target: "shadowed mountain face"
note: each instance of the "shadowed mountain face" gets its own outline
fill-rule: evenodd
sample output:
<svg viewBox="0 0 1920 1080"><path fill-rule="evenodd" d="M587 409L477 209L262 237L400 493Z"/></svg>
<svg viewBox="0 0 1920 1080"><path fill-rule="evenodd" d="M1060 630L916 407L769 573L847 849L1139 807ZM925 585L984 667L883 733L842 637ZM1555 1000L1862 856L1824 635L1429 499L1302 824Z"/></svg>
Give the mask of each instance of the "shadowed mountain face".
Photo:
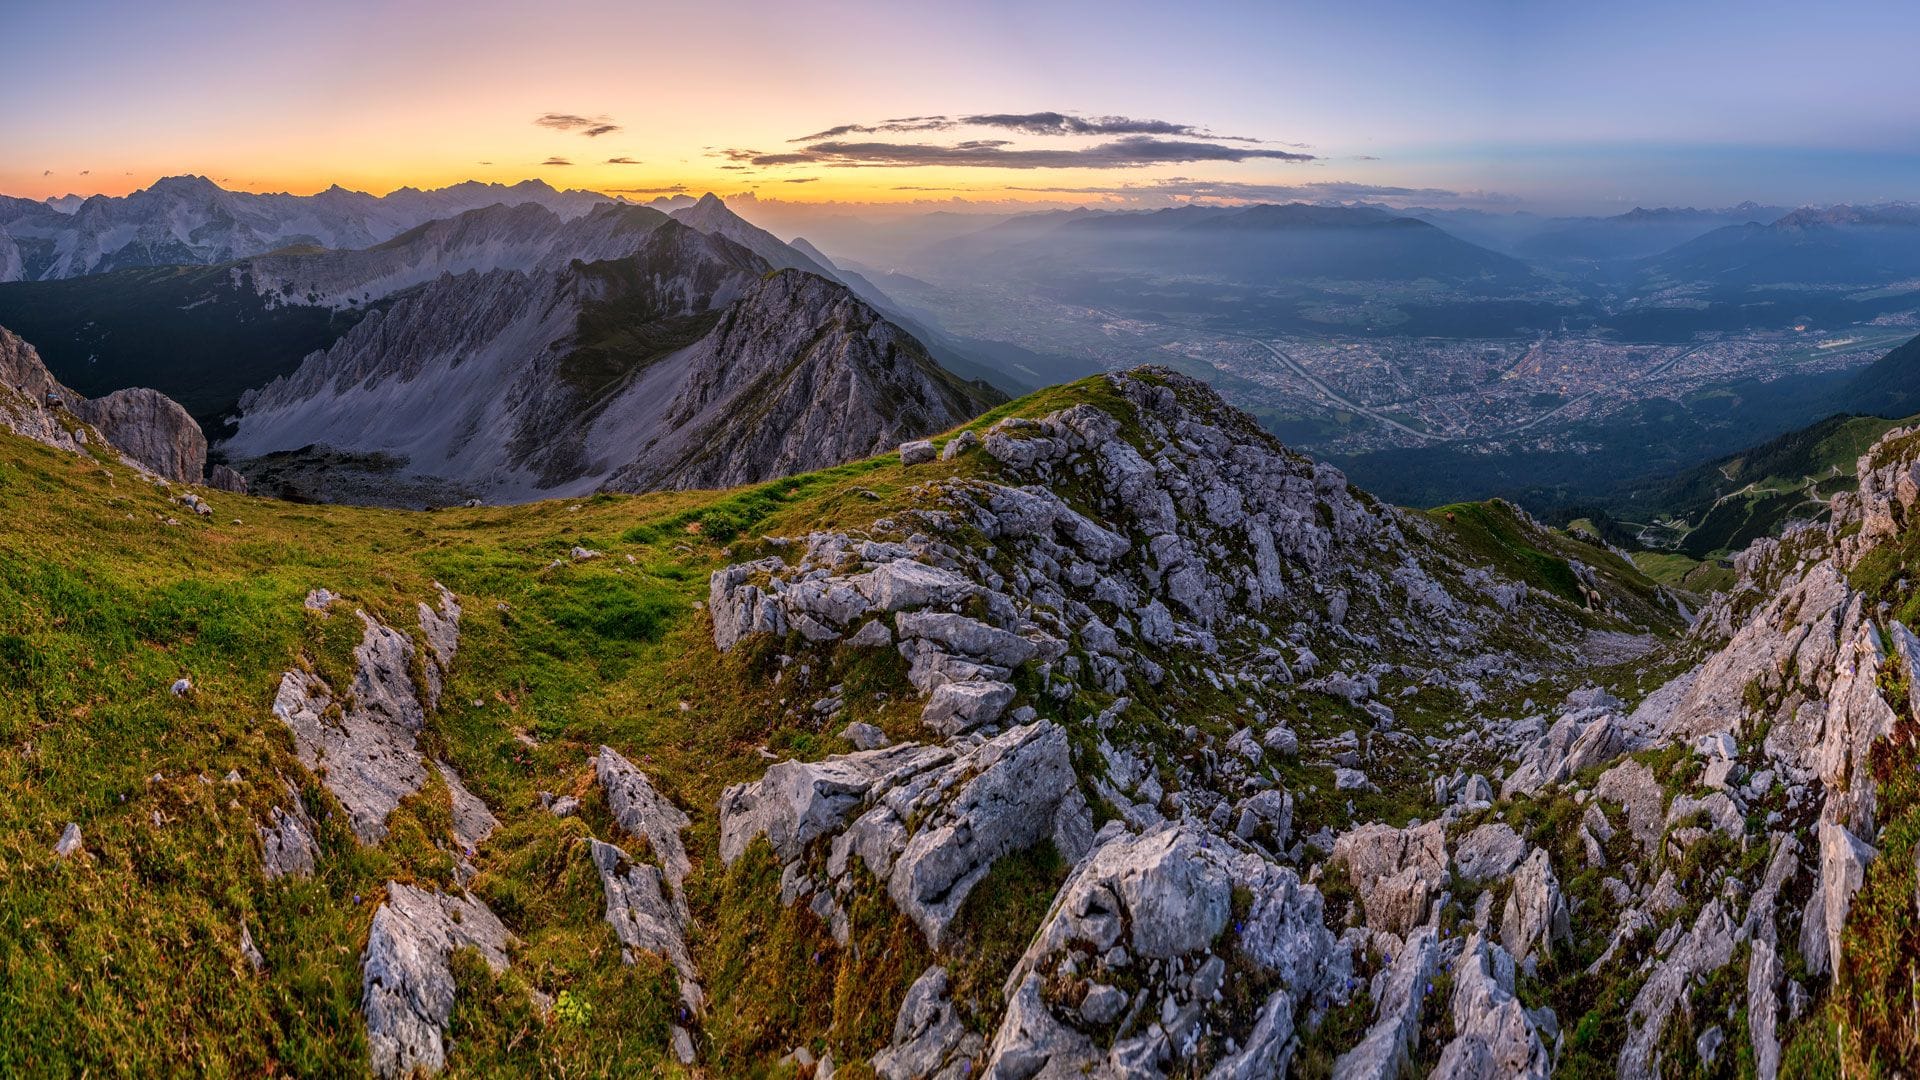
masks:
<svg viewBox="0 0 1920 1080"><path fill-rule="evenodd" d="M198 484L206 481L207 441L181 405L150 388L124 388L97 399L86 398L61 385L46 368L33 347L4 327L0 327L0 429L55 448L83 453L92 448L114 451L161 480Z"/></svg>
<svg viewBox="0 0 1920 1080"><path fill-rule="evenodd" d="M1652 259L1645 266L1649 273L1668 280L1705 282L1728 287L1792 284L1827 285L1881 285L1920 274L1920 208L1904 204L1875 207L1843 206L1795 211L1768 225L1750 223L1718 229Z"/></svg>
<svg viewBox="0 0 1920 1080"><path fill-rule="evenodd" d="M368 316L330 348L306 358L298 370L242 397L236 432L221 448L272 491L277 483L293 496L380 502L508 500L584 492L605 485L627 490L740 484L865 456L972 416L1000 397L948 374L912 339L838 284L795 269L771 273L767 262L735 242L660 218L629 255L590 263L443 275Z"/></svg>
<svg viewBox="0 0 1920 1080"><path fill-rule="evenodd" d="M1520 257L1548 262L1601 263L1651 257L1720 228L1756 223L1764 225L1781 216L1782 210L1751 204L1722 209L1700 210L1689 208L1637 208L1626 213L1607 217L1552 219L1540 223L1538 230L1518 238L1511 250Z"/></svg>
<svg viewBox="0 0 1920 1080"><path fill-rule="evenodd" d="M312 247L291 248L218 266L135 267L68 279L0 284L0 321L35 343L56 375L81 392L94 396L132 385L152 385L184 404L216 439L241 393L293 371L307 354L326 348L388 297L453 272L562 268L574 259L601 260L633 252L651 230L670 219L654 210L603 203L569 217L532 203L492 205L426 223L369 248L346 250Z"/></svg>

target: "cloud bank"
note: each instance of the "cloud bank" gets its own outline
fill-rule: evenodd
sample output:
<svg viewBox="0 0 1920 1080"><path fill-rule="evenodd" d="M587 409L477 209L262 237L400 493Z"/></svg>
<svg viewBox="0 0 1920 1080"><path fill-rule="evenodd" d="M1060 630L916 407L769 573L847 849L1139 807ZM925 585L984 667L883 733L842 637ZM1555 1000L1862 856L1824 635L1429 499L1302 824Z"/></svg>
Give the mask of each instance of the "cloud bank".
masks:
<svg viewBox="0 0 1920 1080"><path fill-rule="evenodd" d="M1121 116L1085 117L1057 111L1027 113L997 113L897 118L873 124L842 124L790 140L796 144L835 139L851 134L905 133L948 130L967 127L997 128L1030 135L1142 135L1191 137L1215 141L1256 142L1260 140L1239 136L1216 135L1199 126L1154 119L1140 119Z"/></svg>
<svg viewBox="0 0 1920 1080"><path fill-rule="evenodd" d="M748 151L724 151L730 159L764 167L809 164L838 168L939 166L1026 169L1078 168L1115 169L1198 162L1240 162L1259 159L1297 163L1318 160L1314 155L1287 150L1135 135L1077 148L1016 148L1009 140L985 139L946 144L822 141L798 151L758 154Z"/></svg>
<svg viewBox="0 0 1920 1080"><path fill-rule="evenodd" d="M834 168L947 166L952 167L1020 169L1124 169L1197 162L1234 163L1259 160L1299 163L1320 160L1295 144L1277 144L1243 136L1218 135L1199 125L1116 115L1085 116L1059 111L898 117L874 123L851 123L835 125L788 141L798 148L771 152L739 148L717 149L713 153L737 165L772 167L811 165ZM983 137L934 142L847 138L865 136L955 131L969 128ZM1044 138L1072 137L1104 140L1078 146L1024 146L1002 135Z"/></svg>

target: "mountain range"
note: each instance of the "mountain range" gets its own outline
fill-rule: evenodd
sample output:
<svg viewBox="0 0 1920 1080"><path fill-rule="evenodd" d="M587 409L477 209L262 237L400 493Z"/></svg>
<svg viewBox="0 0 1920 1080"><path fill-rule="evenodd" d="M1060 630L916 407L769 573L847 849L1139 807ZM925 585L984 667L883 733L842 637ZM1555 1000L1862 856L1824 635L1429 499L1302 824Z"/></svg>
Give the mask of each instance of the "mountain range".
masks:
<svg viewBox="0 0 1920 1080"><path fill-rule="evenodd" d="M1920 429L1846 416L1681 475L1662 495L1698 521L1691 551L1732 565L1665 585L1587 529L1554 530L1502 499L1407 510L1289 447L1202 381L1160 365L1104 372L1012 399L942 361L971 347L886 296L876 277L744 221L714 195L655 207L506 198L363 236L308 204L236 203L203 220L177 210L205 185L167 183L140 203L44 210L119 224L18 245L42 277L1 288L0 386L0 927L0 1074L871 1076L892 1080L1332 1076L1347 1080L1913 1073L1920 1063L1912 1006L1920 761ZM1371 288L1478 298L1560 282L1426 221L1378 208L1294 205L1018 218L945 242L950 261L1003 269L1001 290L1128 288L1136 298L1364 295ZM1920 338L1796 404L1920 409ZM1732 231L1827 238L1905 229L1899 210L1811 212ZM1595 230L1696 229L1699 215L1646 213Z"/></svg>
<svg viewBox="0 0 1920 1080"><path fill-rule="evenodd" d="M381 200L333 189L307 199L227 193L195 177L73 210L62 251L101 249L100 272L57 277L85 260L46 267L45 280L0 285L0 322L39 344L48 364L87 393L146 384L183 402L217 443L214 452L283 498L413 503L750 483L872 453L972 416L1003 398L988 386L951 375L918 340L844 285L833 268L743 221L711 195L664 212L532 185L401 191ZM192 234L193 248L133 240L107 251L86 238L96 222L129 226L135 236ZM397 229L412 217L489 199L497 200ZM164 257L191 265L103 266ZM887 298L851 274L880 305ZM265 254L230 256L273 243Z"/></svg>
<svg viewBox="0 0 1920 1080"><path fill-rule="evenodd" d="M1666 280L1700 281L1731 288L1789 284L1875 286L1920 276L1920 207L1900 203L1877 206L1839 206L1796 210L1768 224L1753 222L1717 229L1650 259L1644 266L1649 273Z"/></svg>
<svg viewBox="0 0 1920 1080"><path fill-rule="evenodd" d="M836 282L798 269L780 270L720 233L701 232L648 210L616 210L632 250L618 257L546 267L446 273L367 315L329 348L305 358L299 368L241 396L234 433L221 446L243 471L267 470L288 495L384 501L397 486L410 499L512 501L607 488L630 490L745 484L870 454L976 414L1001 399L997 392L946 373L920 344ZM299 455L318 457L303 483Z"/></svg>
<svg viewBox="0 0 1920 1080"><path fill-rule="evenodd" d="M535 179L508 186L471 181L432 191L404 187L380 197L335 186L310 196L229 191L203 176L173 176L122 197L96 195L81 200L39 201L0 196L0 281L56 280L128 267L221 264L297 244L343 249L370 247L424 223L494 204L536 203L569 218L610 200L606 196L586 191L558 191Z"/></svg>

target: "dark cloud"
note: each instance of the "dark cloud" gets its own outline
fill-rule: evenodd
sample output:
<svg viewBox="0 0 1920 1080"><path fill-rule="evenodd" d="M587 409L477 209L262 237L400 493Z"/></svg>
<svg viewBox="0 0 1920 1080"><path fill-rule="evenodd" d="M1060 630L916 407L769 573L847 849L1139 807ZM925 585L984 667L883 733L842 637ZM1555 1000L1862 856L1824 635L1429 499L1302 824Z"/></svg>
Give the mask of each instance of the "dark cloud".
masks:
<svg viewBox="0 0 1920 1080"><path fill-rule="evenodd" d="M606 164L631 165L638 165L644 162L624 156L607 159Z"/></svg>
<svg viewBox="0 0 1920 1080"><path fill-rule="evenodd" d="M1216 135L1197 125L1121 116L1084 116L1054 111L1025 113L999 113L897 118L873 124L842 124L790 140L796 144L836 139L855 134L891 134L949 130L964 127L994 128L1041 136L1169 136L1232 142L1259 142L1248 137Z"/></svg>
<svg viewBox="0 0 1920 1080"><path fill-rule="evenodd" d="M811 142L842 137L851 134L906 133L945 130L958 126L953 118L942 116L893 119L870 125L854 124L842 124L811 134L788 140L792 142Z"/></svg>
<svg viewBox="0 0 1920 1080"><path fill-rule="evenodd" d="M540 164L546 166L570 166L573 164L570 160L553 155Z"/></svg>
<svg viewBox="0 0 1920 1080"><path fill-rule="evenodd" d="M815 182L820 178L814 177L806 177L804 178L790 178L785 180L784 183L795 184L799 184Z"/></svg>
<svg viewBox="0 0 1920 1080"><path fill-rule="evenodd" d="M746 161L759 166L815 164L833 167L908 167L933 165L1021 169L1072 168L1112 169L1195 162L1240 162L1250 160L1301 162L1317 160L1313 155L1293 151L1190 140L1163 139L1147 135L1130 135L1089 146L1067 149L1012 149L1006 140L978 140L952 144L822 141L795 152L744 156ZM729 151L725 155L739 161L743 152Z"/></svg>
<svg viewBox="0 0 1920 1080"><path fill-rule="evenodd" d="M685 184L675 184L652 187L620 188L607 189L610 193L621 194L669 194L684 193L688 190Z"/></svg>
<svg viewBox="0 0 1920 1080"><path fill-rule="evenodd" d="M810 148L807 152L755 155L751 155L745 158L732 158L737 161L744 160L760 166L800 164L819 160L813 151L817 148Z"/></svg>
<svg viewBox="0 0 1920 1080"><path fill-rule="evenodd" d="M1495 192L1421 188L1336 181L1320 181L1291 185L1247 183L1176 177L1146 183L1078 186L1017 186L1010 190L1047 194L1108 196L1119 198L1154 201L1193 199L1213 199L1252 202L1391 200L1398 203L1477 204L1502 204L1516 201L1516 197Z"/></svg>
<svg viewBox="0 0 1920 1080"><path fill-rule="evenodd" d="M718 166L719 169L729 171L748 171L749 167L745 165L733 164L724 165Z"/></svg>
<svg viewBox="0 0 1920 1080"><path fill-rule="evenodd" d="M81 170L78 175L83 176L90 175L91 170Z"/></svg>
<svg viewBox="0 0 1920 1080"><path fill-rule="evenodd" d="M489 166L495 164L491 161L480 161L476 163L484 166Z"/></svg>
<svg viewBox="0 0 1920 1080"><path fill-rule="evenodd" d="M1216 135L1198 126L1153 119L1140 119L1118 116L1083 117L1056 112L1039 112L1023 114L978 114L960 117L962 125L997 127L1034 135L1127 135L1174 136L1236 142L1259 142L1247 137Z"/></svg>
<svg viewBox="0 0 1920 1080"><path fill-rule="evenodd" d="M1265 184L1202 180L1175 177L1148 183L1108 185L1068 186L1024 186L1011 189L1039 193L1136 195L1148 194L1194 197L1243 198L1362 197L1410 197L1455 198L1461 193L1445 189L1404 187L1333 181L1309 182L1295 185Z"/></svg>
<svg viewBox="0 0 1920 1080"><path fill-rule="evenodd" d="M547 113L533 120L536 125L560 131L574 131L589 137L594 137L622 130L621 126L613 123L610 117L603 115L588 117L575 114L555 113Z"/></svg>
<svg viewBox="0 0 1920 1080"><path fill-rule="evenodd" d="M44 170L43 173L43 177L49 176L53 175L51 170Z"/></svg>

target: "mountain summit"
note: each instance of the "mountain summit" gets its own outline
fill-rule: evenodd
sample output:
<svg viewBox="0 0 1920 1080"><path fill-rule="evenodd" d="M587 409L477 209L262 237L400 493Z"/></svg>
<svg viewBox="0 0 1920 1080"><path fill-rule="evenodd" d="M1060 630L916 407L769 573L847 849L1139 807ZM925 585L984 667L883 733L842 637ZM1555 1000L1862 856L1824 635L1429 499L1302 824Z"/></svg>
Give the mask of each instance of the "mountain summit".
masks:
<svg viewBox="0 0 1920 1080"><path fill-rule="evenodd" d="M946 373L919 344L837 283L800 270L778 270L721 231L702 232L649 210L603 208L570 224L539 228L525 254L503 259L511 223L473 220L437 239L423 233L365 253L293 259L277 273L294 293L339 295L341 285L300 284L334 272L364 283L371 274L390 288L438 270L429 283L399 293L294 372L241 396L236 431L221 447L257 476L306 497L385 501L515 500L595 490L730 485L758 481L867 455L974 416L999 396ZM464 269L457 255L470 228L483 227L494 270ZM521 208L477 214L530 219L546 212Z"/></svg>
<svg viewBox="0 0 1920 1080"><path fill-rule="evenodd" d="M70 208L0 196L0 280L54 280L136 266L217 264L296 244L355 249L378 243L425 222L490 205L536 203L570 218L608 200L606 196L580 191L556 191L537 179L510 186L470 181L437 191L401 188L381 198L335 186L312 196L227 191L204 176L173 176L122 197L93 196Z"/></svg>

